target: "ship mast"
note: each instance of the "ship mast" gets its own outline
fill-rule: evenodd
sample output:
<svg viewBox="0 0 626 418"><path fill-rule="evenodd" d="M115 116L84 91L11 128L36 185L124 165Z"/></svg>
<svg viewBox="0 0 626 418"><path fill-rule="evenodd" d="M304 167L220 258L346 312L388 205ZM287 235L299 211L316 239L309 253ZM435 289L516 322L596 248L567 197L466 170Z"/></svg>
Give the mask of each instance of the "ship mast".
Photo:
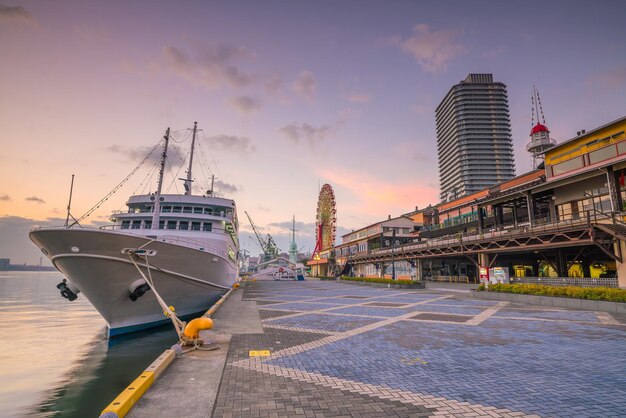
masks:
<svg viewBox="0 0 626 418"><path fill-rule="evenodd" d="M153 214L152 220L151 229L159 229L160 207L160 203L163 180L167 155L167 152L170 134L170 128L168 127L164 136L165 142L161 160L158 185L157 190L155 197L154 209Z"/></svg>
<svg viewBox="0 0 626 418"><path fill-rule="evenodd" d="M189 164L187 172L187 177L184 183L185 195L191 195L192 187L192 167L196 136L197 128L197 122L194 122L192 141L190 155Z"/></svg>

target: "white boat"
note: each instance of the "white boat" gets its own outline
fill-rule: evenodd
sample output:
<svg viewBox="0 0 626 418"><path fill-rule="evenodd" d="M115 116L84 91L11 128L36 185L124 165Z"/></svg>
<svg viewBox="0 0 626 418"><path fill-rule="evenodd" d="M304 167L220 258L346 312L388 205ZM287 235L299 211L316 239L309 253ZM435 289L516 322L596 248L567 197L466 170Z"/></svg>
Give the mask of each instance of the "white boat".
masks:
<svg viewBox="0 0 626 418"><path fill-rule="evenodd" d="M185 183L185 194L161 194L170 129L166 133L157 193L131 196L127 202L128 212L114 213L111 218L113 225L96 228L82 228L75 223L53 228L38 228L30 231L30 238L68 280L57 285L62 295L72 301L80 291L108 322L109 337L161 325L168 320L156 298L156 292L167 305L174 306L177 316L182 318L204 312L238 281L237 257L238 253L238 224L236 206L233 200L214 196L211 189L204 195L191 195L191 173L196 130L195 124L191 155Z"/></svg>

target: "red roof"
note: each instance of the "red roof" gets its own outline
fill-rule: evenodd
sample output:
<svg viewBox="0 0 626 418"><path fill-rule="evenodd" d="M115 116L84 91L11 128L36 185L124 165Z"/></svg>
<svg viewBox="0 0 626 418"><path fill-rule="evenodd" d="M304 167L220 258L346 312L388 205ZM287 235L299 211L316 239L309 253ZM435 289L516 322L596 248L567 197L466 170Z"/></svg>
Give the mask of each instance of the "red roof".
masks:
<svg viewBox="0 0 626 418"><path fill-rule="evenodd" d="M549 129L544 125L540 123L537 123L532 129L530 133L531 136L536 133L543 132L549 132Z"/></svg>

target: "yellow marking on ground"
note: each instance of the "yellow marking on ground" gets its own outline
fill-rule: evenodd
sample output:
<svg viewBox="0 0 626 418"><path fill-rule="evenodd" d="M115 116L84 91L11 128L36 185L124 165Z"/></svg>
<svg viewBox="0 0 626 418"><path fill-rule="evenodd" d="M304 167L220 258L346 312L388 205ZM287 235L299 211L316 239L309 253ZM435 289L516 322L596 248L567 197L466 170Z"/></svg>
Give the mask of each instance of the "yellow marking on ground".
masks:
<svg viewBox="0 0 626 418"><path fill-rule="evenodd" d="M268 350L250 350L249 352L249 356L251 357L262 356L270 356L270 351Z"/></svg>
<svg viewBox="0 0 626 418"><path fill-rule="evenodd" d="M410 358L402 357L401 360L402 363L409 365L414 365L418 363L424 364L428 364L429 363L423 360L418 357Z"/></svg>

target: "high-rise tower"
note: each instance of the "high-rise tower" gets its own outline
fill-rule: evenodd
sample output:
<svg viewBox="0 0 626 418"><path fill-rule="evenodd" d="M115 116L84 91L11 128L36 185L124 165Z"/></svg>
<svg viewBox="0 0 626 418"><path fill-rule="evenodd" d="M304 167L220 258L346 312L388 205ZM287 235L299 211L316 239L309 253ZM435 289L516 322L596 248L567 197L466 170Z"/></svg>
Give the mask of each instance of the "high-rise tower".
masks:
<svg viewBox="0 0 626 418"><path fill-rule="evenodd" d="M466 79L453 86L436 109L436 121L440 190L441 201L448 201L480 190L511 178L515 175L511 129L506 85L500 82L494 82L492 74L469 74Z"/></svg>

